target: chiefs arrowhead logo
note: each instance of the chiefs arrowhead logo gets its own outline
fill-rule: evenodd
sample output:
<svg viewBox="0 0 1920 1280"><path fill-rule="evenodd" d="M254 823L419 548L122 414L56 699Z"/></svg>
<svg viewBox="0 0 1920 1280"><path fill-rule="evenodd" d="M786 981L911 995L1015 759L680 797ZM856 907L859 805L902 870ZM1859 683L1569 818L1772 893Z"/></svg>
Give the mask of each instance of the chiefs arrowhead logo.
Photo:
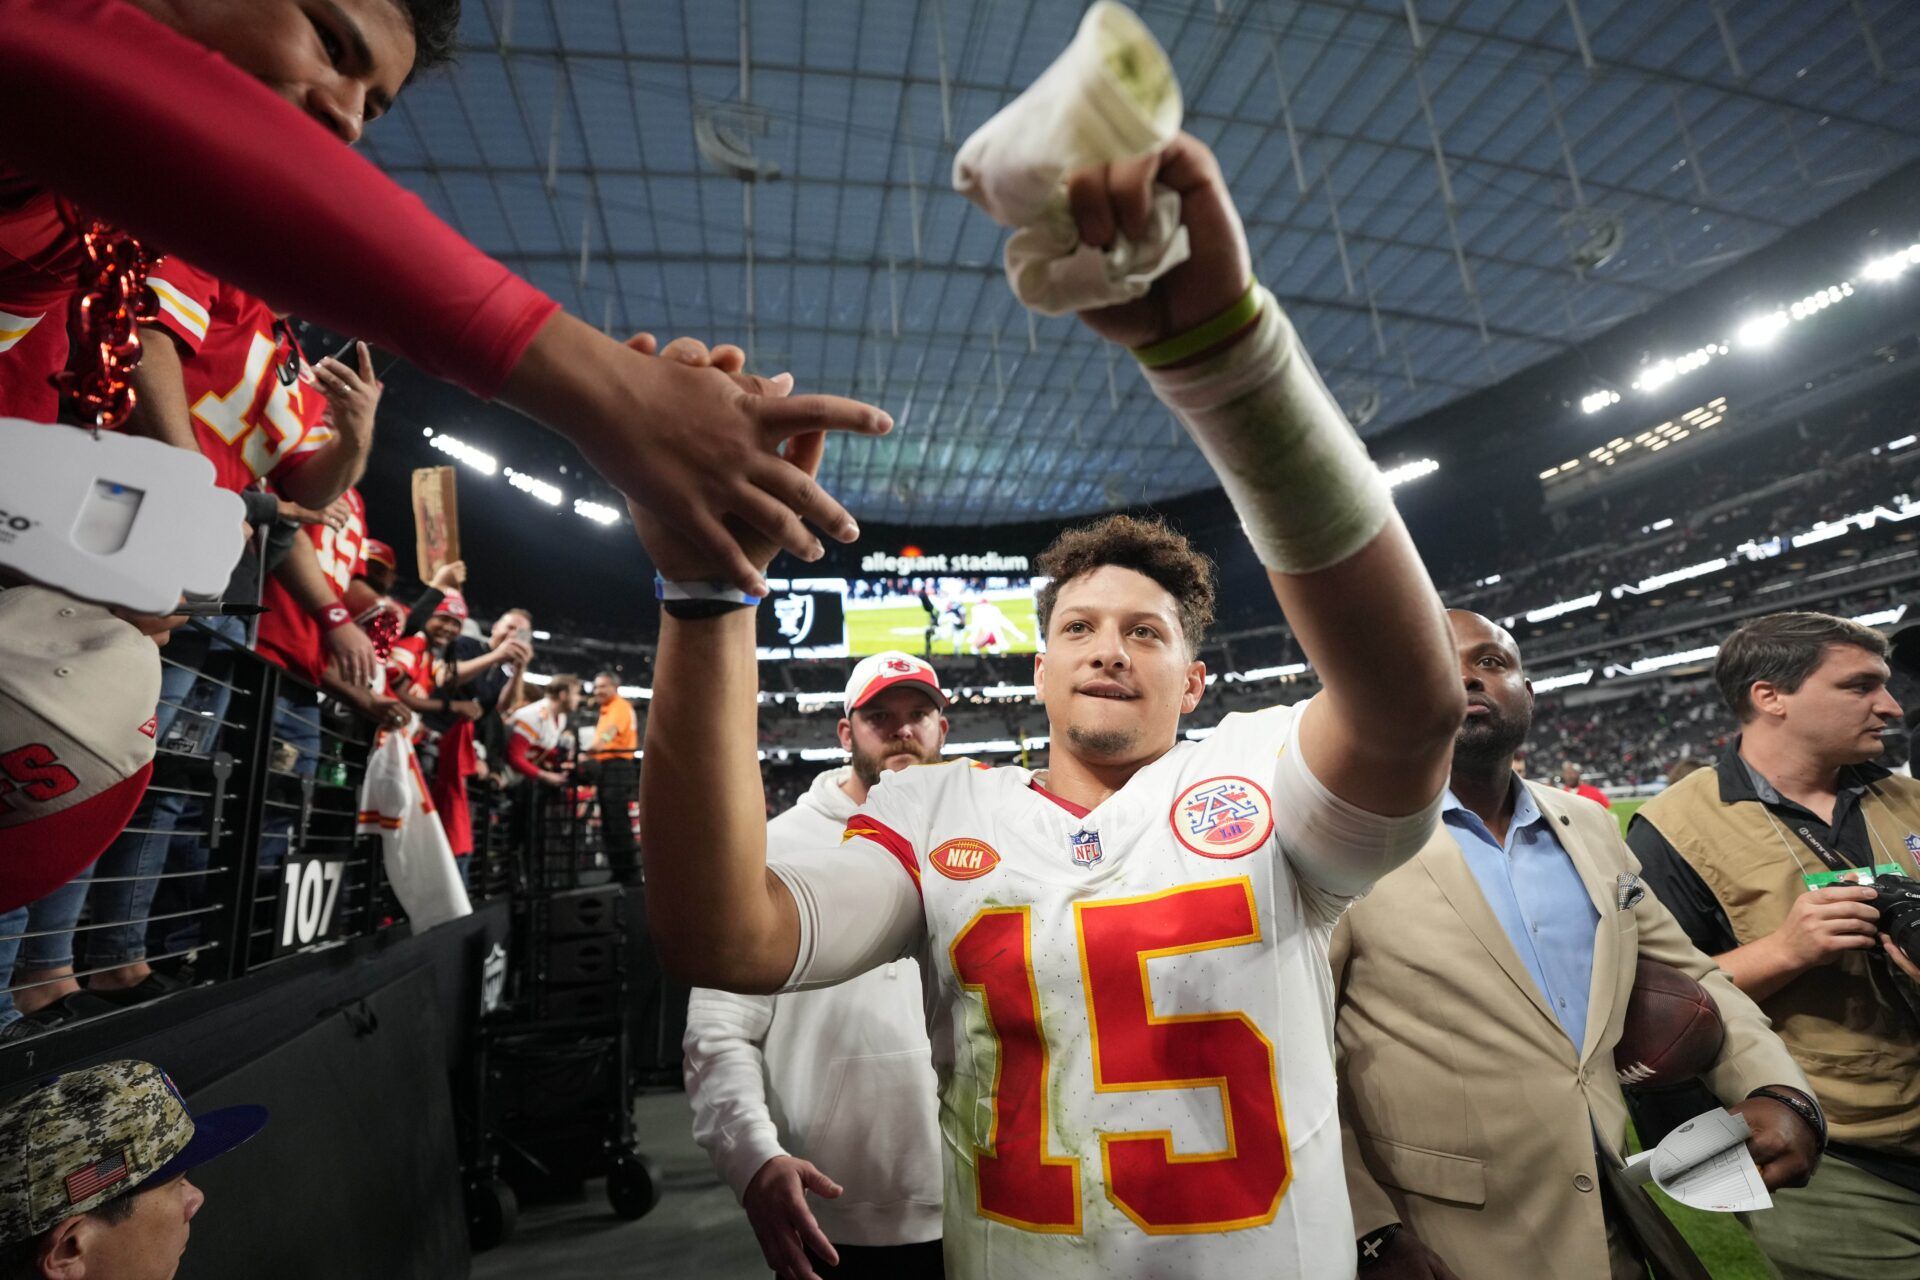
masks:
<svg viewBox="0 0 1920 1280"><path fill-rule="evenodd" d="M1000 862L1000 855L983 841L971 838L959 838L945 842L932 851L929 860L940 873L951 879L962 881L978 878L992 871Z"/></svg>
<svg viewBox="0 0 1920 1280"><path fill-rule="evenodd" d="M157 731L157 715L150 718L143 724L139 727L140 731L151 739L156 737Z"/></svg>
<svg viewBox="0 0 1920 1280"><path fill-rule="evenodd" d="M911 673L916 669L911 662L898 658L888 660L885 665L888 670L898 673Z"/></svg>

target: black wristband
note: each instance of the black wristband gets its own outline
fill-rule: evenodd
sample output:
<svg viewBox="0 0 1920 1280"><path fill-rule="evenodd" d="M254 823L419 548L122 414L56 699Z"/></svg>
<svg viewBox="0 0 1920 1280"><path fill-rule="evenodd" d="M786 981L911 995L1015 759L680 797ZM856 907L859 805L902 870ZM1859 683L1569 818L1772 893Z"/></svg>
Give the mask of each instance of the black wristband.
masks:
<svg viewBox="0 0 1920 1280"><path fill-rule="evenodd" d="M1827 1145L1828 1136L1825 1118L1818 1105L1806 1097L1786 1088L1764 1086L1750 1092L1749 1099L1764 1097L1783 1104L1800 1116L1814 1131L1819 1149L1824 1151Z"/></svg>
<svg viewBox="0 0 1920 1280"><path fill-rule="evenodd" d="M684 620L703 620L742 609L753 609L756 604L726 599L665 599L660 602L664 612L670 616Z"/></svg>
<svg viewBox="0 0 1920 1280"><path fill-rule="evenodd" d="M1400 1231L1402 1224L1397 1221L1385 1225L1359 1238L1357 1245L1359 1270L1364 1272L1384 1259L1389 1245L1395 1235Z"/></svg>

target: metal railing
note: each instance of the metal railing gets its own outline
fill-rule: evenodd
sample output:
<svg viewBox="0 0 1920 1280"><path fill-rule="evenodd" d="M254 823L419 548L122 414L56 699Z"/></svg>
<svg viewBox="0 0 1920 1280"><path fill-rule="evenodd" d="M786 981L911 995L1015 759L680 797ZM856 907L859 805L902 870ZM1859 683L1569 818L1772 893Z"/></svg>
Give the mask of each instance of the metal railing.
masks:
<svg viewBox="0 0 1920 1280"><path fill-rule="evenodd" d="M147 793L115 844L74 881L26 908L0 915L0 1029L12 1022L15 1005L42 1006L42 993L110 975L124 976L138 959L159 969L191 963L181 976L192 983L231 980L311 951L407 923L385 879L380 838L358 831L359 799L373 728L218 629L195 622L162 648L163 684L154 772ZM496 807L483 796L474 819L491 837ZM100 1011L96 1001L68 1001L76 1018ZM475 887L475 896L506 885L498 875ZM61 1025L63 1018L42 1013L33 1023Z"/></svg>

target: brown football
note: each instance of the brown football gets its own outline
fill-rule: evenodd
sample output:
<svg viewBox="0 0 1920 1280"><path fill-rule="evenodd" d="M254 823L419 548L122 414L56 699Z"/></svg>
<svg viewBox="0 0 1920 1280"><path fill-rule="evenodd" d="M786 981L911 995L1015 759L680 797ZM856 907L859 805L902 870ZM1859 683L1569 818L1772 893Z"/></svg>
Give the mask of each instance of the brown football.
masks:
<svg viewBox="0 0 1920 1280"><path fill-rule="evenodd" d="M1677 1084L1698 1076L1710 1067L1720 1053L1725 1030L1710 995L1697 981L1676 969L1641 956L1625 1016L1622 1034L1615 1048L1616 1069L1622 1085L1651 1086Z"/></svg>

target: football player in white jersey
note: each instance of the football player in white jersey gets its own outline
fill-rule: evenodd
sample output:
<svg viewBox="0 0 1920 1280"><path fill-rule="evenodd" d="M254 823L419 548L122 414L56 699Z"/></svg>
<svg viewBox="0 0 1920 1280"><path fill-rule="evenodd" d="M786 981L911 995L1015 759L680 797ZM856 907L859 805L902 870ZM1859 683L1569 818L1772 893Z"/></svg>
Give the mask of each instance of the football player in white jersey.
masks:
<svg viewBox="0 0 1920 1280"><path fill-rule="evenodd" d="M919 958L925 978L946 1152L946 1256L951 1277L1151 1280L1208 1275L1340 1280L1357 1264L1335 1112L1327 938L1345 904L1417 850L1432 830L1463 703L1441 607L1379 476L1271 297L1252 280L1245 236L1210 151L1184 134L1160 153L1071 175L1069 201L1083 240L1098 247L1146 232L1155 184L1177 191L1193 254L1137 301L1080 316L1096 332L1129 348L1215 468L1323 689L1304 705L1231 716L1201 742L1179 740L1179 719L1201 700L1206 672L1195 656L1212 612L1212 567L1161 524L1117 518L1063 535L1043 559L1039 619L1048 646L1034 668L1052 731L1049 773L959 763L889 774L851 822L839 850L768 867L757 747L754 617L714 562L641 510L635 521L660 573L663 616L642 786L650 912L662 959L693 983L748 992L832 984L900 955ZM789 458L817 468L819 438L787 445Z"/></svg>

